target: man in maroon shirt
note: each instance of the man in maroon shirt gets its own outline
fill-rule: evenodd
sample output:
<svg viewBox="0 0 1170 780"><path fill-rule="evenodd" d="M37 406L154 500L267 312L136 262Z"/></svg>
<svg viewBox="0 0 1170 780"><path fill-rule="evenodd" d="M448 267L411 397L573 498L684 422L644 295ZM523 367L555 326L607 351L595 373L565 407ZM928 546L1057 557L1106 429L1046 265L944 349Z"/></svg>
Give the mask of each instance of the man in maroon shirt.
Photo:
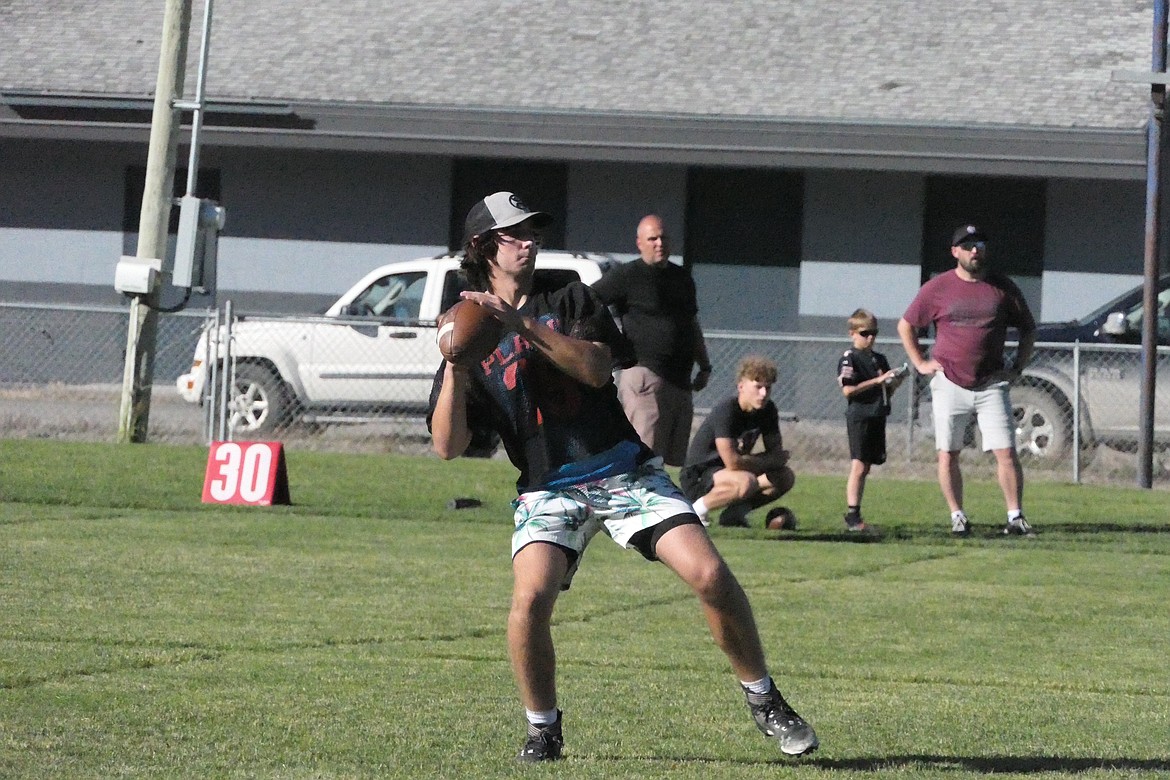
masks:
<svg viewBox="0 0 1170 780"><path fill-rule="evenodd" d="M1019 288L1005 275L987 270L987 238L977 226L968 223L958 228L952 238L952 254L957 260L956 268L926 281L896 326L908 357L919 373L931 377L932 407L938 456L938 477L942 493L951 511L952 533L961 537L970 534L970 522L963 509L963 484L959 458L965 432L972 415L976 416L985 448L995 455L998 479L1007 506L1007 522L1002 533L1023 536L1035 534L1022 512L1023 475L1015 446L1015 427L1008 387L1031 358L1035 337L1035 321ZM1018 329L1018 353L1010 369L1005 364L1004 349L1009 327ZM935 326L935 342L929 358L924 357L917 329Z"/></svg>

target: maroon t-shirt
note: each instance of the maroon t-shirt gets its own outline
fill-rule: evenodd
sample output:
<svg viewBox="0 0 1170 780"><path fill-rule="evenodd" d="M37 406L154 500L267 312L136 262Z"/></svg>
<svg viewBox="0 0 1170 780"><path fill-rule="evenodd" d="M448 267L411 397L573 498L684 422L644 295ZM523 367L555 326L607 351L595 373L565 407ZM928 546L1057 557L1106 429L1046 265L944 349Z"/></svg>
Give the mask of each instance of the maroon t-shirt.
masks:
<svg viewBox="0 0 1170 780"><path fill-rule="evenodd" d="M988 274L983 280L965 281L953 269L932 279L923 285L903 316L908 323L917 328L935 325L935 343L930 356L942 366L945 376L954 383L965 388L979 387L1004 368L1004 345L1009 327L1029 331L1034 328L1034 319L1019 288L1003 274Z"/></svg>

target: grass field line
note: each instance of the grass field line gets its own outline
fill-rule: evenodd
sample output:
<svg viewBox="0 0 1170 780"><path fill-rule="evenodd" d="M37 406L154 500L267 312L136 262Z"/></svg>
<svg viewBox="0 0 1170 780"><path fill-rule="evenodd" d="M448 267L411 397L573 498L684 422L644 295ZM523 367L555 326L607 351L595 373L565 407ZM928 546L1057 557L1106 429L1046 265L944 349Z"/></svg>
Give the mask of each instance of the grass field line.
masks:
<svg viewBox="0 0 1170 780"><path fill-rule="evenodd" d="M163 661L156 658L134 658L102 666L93 666L71 670L66 669L56 674L35 676L26 675L0 682L0 690L28 690L55 683L66 682L76 679L84 679L123 674L127 672L146 671L162 668L176 668L193 664L218 661L222 658L222 654L199 652L182 659L170 659ZM41 642L31 642L30 644L41 644Z"/></svg>
<svg viewBox="0 0 1170 780"><path fill-rule="evenodd" d="M1105 758L1080 758L1069 756L1025 756L1007 755L966 756L917 753L871 757L832 758L815 753L796 759L773 756L756 759L713 758L701 755L640 755L589 754L589 760L624 767L627 763L641 764L645 767L659 768L673 764L717 767L758 768L773 771L802 768L830 771L875 773L886 772L940 771L945 774L963 771L986 775L1062 773L1072 776L1099 770L1106 772L1161 772L1170 770L1170 760L1163 759Z"/></svg>
<svg viewBox="0 0 1170 780"><path fill-rule="evenodd" d="M903 674L887 674L850 670L785 668L782 673L785 679L824 680L828 681L921 687L943 687L973 690L1009 689L1090 695L1123 696L1159 702L1158 707L1165 707L1170 700L1170 690L1155 690L1135 685L1103 685L1099 683L1073 683L1034 681L1020 679L1004 680L949 675ZM237 647L231 650L217 650L188 646L182 649L195 651L182 657L170 658L133 658L107 665L65 670L53 675L23 676L0 683L0 690L25 690L72 679L91 678L225 661L251 656L288 655L337 647L412 645L429 640L386 640L336 641L312 643L294 643L277 648L259 648ZM506 668L508 661L502 642L498 653L445 652L441 650L416 652L411 655L412 662L462 662L476 664L496 664ZM718 674L723 675L731 670L721 668L725 663L713 654L709 660L664 663L642 662L639 666L644 672ZM604 659L591 659L578 656L559 660L561 668L601 671L623 668L624 662ZM156 645L137 643L90 642L94 645L116 646L126 649L160 649ZM16 645L59 644L55 641L5 638ZM79 639L64 642L83 644Z"/></svg>
<svg viewBox="0 0 1170 780"><path fill-rule="evenodd" d="M1070 756L1024 756L1002 755L978 756L951 756L924 754L907 754L868 758L864 757L837 759L818 757L802 760L799 765L822 770L868 772L942 771L948 773L963 771L986 775L1057 773L1072 776L1098 771L1114 773L1119 772L1162 772L1170 770L1170 760L1161 759L1107 758L1078 758Z"/></svg>
<svg viewBox="0 0 1170 780"><path fill-rule="evenodd" d="M1139 699L1170 700L1170 690L1151 690L1146 687L1119 685L1105 685L1098 683L1071 683L1035 681L1020 679L996 680L971 676L966 678L943 675L905 674L883 674L851 670L844 672L822 670L799 673L785 672L785 677L853 682L866 682L912 686L938 687L942 686L978 690L1006 689L1011 690L1022 689L1055 693L1069 693L1095 695L1121 695Z"/></svg>

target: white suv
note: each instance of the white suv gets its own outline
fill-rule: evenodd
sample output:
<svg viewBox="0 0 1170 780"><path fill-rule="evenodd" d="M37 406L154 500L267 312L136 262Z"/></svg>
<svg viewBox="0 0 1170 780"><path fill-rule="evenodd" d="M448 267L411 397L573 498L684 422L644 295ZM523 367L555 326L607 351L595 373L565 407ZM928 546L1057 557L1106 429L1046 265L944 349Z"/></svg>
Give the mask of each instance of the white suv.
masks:
<svg viewBox="0 0 1170 780"><path fill-rule="evenodd" d="M203 403L208 396L209 354L215 355L218 385L226 356L229 375L229 423L236 434L264 435L292 422L351 422L404 411L418 412L426 408L433 376L441 360L436 343L435 319L455 301L463 288L456 254L389 264L369 272L320 315L304 317L265 315L239 316L232 325L230 350L220 347L227 328L212 332L210 325L197 344L191 370L177 379L179 395L191 403ZM542 251L537 258L536 283L539 288L557 288L578 280L591 285L614 260L607 255Z"/></svg>

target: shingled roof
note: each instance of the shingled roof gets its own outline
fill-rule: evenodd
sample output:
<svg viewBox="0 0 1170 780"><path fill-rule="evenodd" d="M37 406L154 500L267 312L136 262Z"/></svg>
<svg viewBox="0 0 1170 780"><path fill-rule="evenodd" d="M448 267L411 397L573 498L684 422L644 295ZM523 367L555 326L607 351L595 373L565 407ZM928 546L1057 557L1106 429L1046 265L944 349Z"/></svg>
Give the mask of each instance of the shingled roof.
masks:
<svg viewBox="0 0 1170 780"><path fill-rule="evenodd" d="M704 123L711 120L848 125L1125 131L1128 136L1147 122L1149 87L1112 80L1113 71L1149 71L1153 15L1150 0L985 0L976 4L938 0L884 0L862 6L813 0L634 0L312 0L221 0L215 1L207 91L212 100L330 105L337 111L518 112L527 116L587 116L637 129L636 118ZM0 4L0 92L6 96L38 94L148 97L154 90L163 12L162 0L106 0L91 4L43 0L7 0ZM188 82L193 82L203 2L195 2Z"/></svg>

